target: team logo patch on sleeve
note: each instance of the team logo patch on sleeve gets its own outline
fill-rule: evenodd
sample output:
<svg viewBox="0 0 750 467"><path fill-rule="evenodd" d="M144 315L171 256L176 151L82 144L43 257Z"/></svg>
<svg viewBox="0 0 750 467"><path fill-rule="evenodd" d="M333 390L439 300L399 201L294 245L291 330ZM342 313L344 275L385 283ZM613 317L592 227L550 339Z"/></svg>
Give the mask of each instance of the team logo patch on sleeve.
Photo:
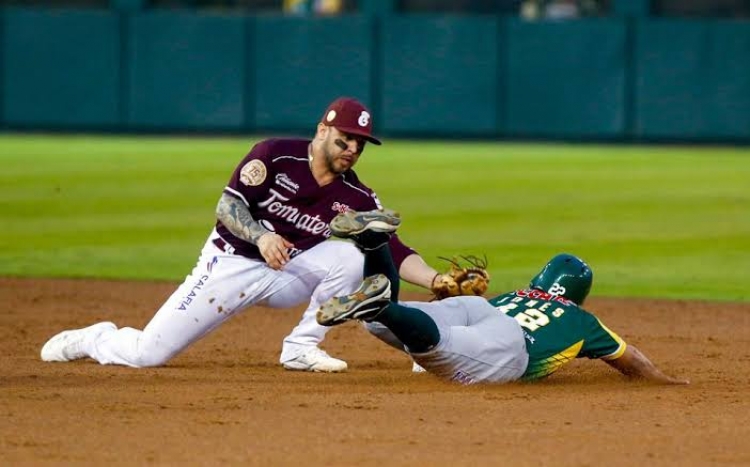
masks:
<svg viewBox="0 0 750 467"><path fill-rule="evenodd" d="M347 205L337 201L332 204L331 209L336 212L340 213L344 213L350 209L351 208Z"/></svg>
<svg viewBox="0 0 750 467"><path fill-rule="evenodd" d="M247 186L257 186L263 183L266 179L267 171L265 164L261 161L256 159L250 161L242 167L240 174L240 182Z"/></svg>

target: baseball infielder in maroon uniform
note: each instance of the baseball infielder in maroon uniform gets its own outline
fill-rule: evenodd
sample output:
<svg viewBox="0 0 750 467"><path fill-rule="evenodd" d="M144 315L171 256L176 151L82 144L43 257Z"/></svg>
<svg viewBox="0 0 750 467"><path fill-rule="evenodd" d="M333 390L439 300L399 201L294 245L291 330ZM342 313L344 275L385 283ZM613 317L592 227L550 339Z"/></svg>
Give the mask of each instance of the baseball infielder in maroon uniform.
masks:
<svg viewBox="0 0 750 467"><path fill-rule="evenodd" d="M352 293L362 281L363 255L352 243L326 239L332 235L328 224L338 214L348 210L365 211L382 208L376 194L361 182L352 169L368 141L378 145L380 141L372 136L372 118L366 107L352 98L338 98L326 110L313 139L269 139L256 144L236 168L218 203L216 225L204 245L196 266L142 331L128 327L118 329L114 323L102 322L86 328L61 332L50 339L42 348L41 357L44 361L69 361L89 357L101 363L143 367L160 366L244 308L257 304L277 308L284 308L310 301L301 321L284 340L280 361L289 370L335 372L346 371L346 362L331 357L318 347L328 329L316 323L315 312L328 298ZM394 236L388 242L403 280L428 287L437 272L426 264L418 254Z"/></svg>

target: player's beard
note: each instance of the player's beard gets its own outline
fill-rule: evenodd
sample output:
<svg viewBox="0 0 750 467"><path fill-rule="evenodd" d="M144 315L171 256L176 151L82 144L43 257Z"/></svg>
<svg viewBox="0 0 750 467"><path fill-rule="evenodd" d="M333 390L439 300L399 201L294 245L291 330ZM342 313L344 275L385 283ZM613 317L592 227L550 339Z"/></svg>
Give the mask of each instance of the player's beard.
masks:
<svg viewBox="0 0 750 467"><path fill-rule="evenodd" d="M351 162L346 166L341 155L341 150L334 142L333 138L329 138L324 147L324 159L327 170L337 175L339 175L354 167L358 159L358 155L355 154L351 156Z"/></svg>

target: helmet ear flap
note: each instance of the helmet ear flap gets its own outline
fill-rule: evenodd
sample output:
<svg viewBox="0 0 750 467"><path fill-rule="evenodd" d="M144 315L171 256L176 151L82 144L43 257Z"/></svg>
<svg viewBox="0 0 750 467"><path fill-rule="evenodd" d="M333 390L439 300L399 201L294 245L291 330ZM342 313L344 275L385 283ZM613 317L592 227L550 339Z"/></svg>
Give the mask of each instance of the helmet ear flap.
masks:
<svg viewBox="0 0 750 467"><path fill-rule="evenodd" d="M576 256L568 254L561 254L552 258L539 273L531 281L530 288L537 289L566 298L580 305L584 302L590 291L593 281L593 272L585 262Z"/></svg>

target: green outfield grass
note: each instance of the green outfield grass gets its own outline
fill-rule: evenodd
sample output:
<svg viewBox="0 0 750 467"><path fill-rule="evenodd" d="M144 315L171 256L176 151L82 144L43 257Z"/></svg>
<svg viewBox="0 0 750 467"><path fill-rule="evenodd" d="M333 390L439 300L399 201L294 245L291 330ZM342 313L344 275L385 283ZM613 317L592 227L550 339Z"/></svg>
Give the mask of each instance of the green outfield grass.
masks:
<svg viewBox="0 0 750 467"><path fill-rule="evenodd" d="M361 179L376 190L385 205L401 210L404 220L401 235L405 242L417 248L430 263L441 268L438 255L486 254L490 261L493 292L521 286L556 252L575 252L589 262L595 273L594 295L734 300L750 301L750 148L608 146L388 141L383 147L368 147L357 168ZM0 275L181 280L191 269L212 226L215 203L234 168L253 142L249 139L0 135Z"/></svg>

